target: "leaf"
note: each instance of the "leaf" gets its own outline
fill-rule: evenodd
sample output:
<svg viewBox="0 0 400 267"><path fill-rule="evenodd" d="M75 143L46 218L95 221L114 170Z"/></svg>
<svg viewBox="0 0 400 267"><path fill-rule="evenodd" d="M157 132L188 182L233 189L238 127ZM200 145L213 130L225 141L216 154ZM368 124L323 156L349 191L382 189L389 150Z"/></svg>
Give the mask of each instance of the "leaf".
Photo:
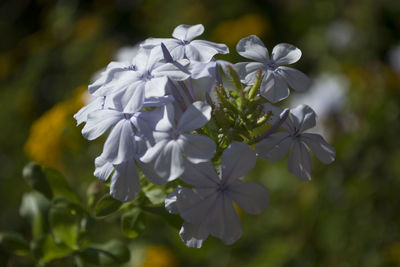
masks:
<svg viewBox="0 0 400 267"><path fill-rule="evenodd" d="M146 227L146 226L143 214L139 208L135 208L127 212L122 215L121 224L121 226L123 234L129 238L135 238L141 233L145 231Z"/></svg>
<svg viewBox="0 0 400 267"><path fill-rule="evenodd" d="M164 190L158 187L157 187L147 191L145 190L144 189L144 193L149 200L153 205L158 205L165 202L166 194Z"/></svg>
<svg viewBox="0 0 400 267"><path fill-rule="evenodd" d="M50 203L40 192L33 192L25 193L22 198L21 206L20 207L19 212L21 216L29 221L31 225L32 229L32 234L34 238L38 238L47 232L48 226L47 217L48 211L50 207Z"/></svg>
<svg viewBox="0 0 400 267"><path fill-rule="evenodd" d="M123 203L113 198L108 194L107 194L100 199L96 205L94 211L95 216L98 217L103 217L108 216L112 214L118 210L122 204Z"/></svg>
<svg viewBox="0 0 400 267"><path fill-rule="evenodd" d="M56 170L41 166L33 162L31 162L24 167L23 171L23 175L28 184L35 190L41 193L50 200L54 197L60 195L65 197L76 203L81 204L79 197L72 191L63 175Z"/></svg>
<svg viewBox="0 0 400 267"><path fill-rule="evenodd" d="M32 247L33 252L36 258L43 262L49 262L55 259L63 258L73 253L73 250L67 246L63 244L59 244L55 242L55 241L51 235L45 235L40 239L36 241L33 242Z"/></svg>
<svg viewBox="0 0 400 267"><path fill-rule="evenodd" d="M71 248L76 249L78 248L77 245L79 234L79 228L82 216L82 212L80 207L71 202L67 198L57 197L53 202L49 212L49 220L52 231L54 237L62 242Z"/></svg>
<svg viewBox="0 0 400 267"><path fill-rule="evenodd" d="M29 244L23 237L23 236L18 233L14 232L4 232L0 233L0 244L2 245L17 255L22 256L28 255L30 252L30 248Z"/></svg>
<svg viewBox="0 0 400 267"><path fill-rule="evenodd" d="M122 264L128 262L130 258L130 252L127 246L122 242L118 240L112 240L104 244L98 245L92 244L87 248L77 253L85 262L101 266L114 266L117 264Z"/></svg>
<svg viewBox="0 0 400 267"><path fill-rule="evenodd" d="M181 218L177 215L171 214L163 207L143 207L142 209L147 212L160 216L166 220L168 224L177 229L181 229L179 228L181 227L183 222Z"/></svg>
<svg viewBox="0 0 400 267"><path fill-rule="evenodd" d="M44 173L43 174L41 166L33 162L29 162L23 169L23 176L27 182L29 186L30 186L35 190L41 192L46 198L50 199L53 197L53 193Z"/></svg>
<svg viewBox="0 0 400 267"><path fill-rule="evenodd" d="M58 196L63 196L74 202L78 204L82 204L79 198L76 194L76 193L72 191L64 176L59 172L56 170L50 168L44 167L42 167L42 170L48 181L50 185L51 189L53 193L53 197Z"/></svg>

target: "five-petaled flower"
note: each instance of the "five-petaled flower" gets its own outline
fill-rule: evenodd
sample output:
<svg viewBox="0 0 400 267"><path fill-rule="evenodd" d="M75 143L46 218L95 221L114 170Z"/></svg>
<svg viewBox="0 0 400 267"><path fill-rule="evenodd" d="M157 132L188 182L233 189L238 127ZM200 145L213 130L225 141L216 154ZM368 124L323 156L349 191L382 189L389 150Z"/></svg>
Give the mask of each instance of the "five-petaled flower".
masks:
<svg viewBox="0 0 400 267"><path fill-rule="evenodd" d="M242 234L242 230L239 217L233 205L234 202L242 209L250 214L259 214L264 211L268 204L269 199L268 192L263 186L253 183L245 183L240 179L246 174L255 166L256 160L256 155L245 143L234 142L224 150L220 167L220 174L218 175L211 163L207 162L194 165L188 162L184 163L191 168L186 168L182 176L182 180L188 184L194 186L194 189L186 188L179 188L174 190L171 194L167 196L166 205L167 210L172 213L178 213L185 220L180 232L180 236L187 246L200 248L204 240L210 235L219 238L226 244L233 244Z"/></svg>
<svg viewBox="0 0 400 267"><path fill-rule="evenodd" d="M290 92L288 87L290 87L297 91L302 92L308 89L310 83L308 77L301 72L293 68L282 66L283 65L291 64L297 62L301 56L301 51L296 47L292 45L284 43L280 43L274 47L270 59L268 50L257 36L252 35L240 40L236 47L237 52L242 56L256 61L258 62L241 62L234 65L242 79L243 84L253 84L257 78L257 74L260 69L262 70L263 79L260 88L260 94L272 103L278 102L288 97Z"/></svg>
<svg viewBox="0 0 400 267"><path fill-rule="evenodd" d="M141 46L148 49L150 48L159 47L161 43L164 43L169 51L174 60L177 60L185 58L192 61L209 62L215 54L225 54L229 53L229 49L225 44L221 44L208 41L204 40L192 40L204 32L204 26L200 24L190 26L192 25L180 25L175 28L172 34L173 38L150 38L144 41Z"/></svg>
<svg viewBox="0 0 400 267"><path fill-rule="evenodd" d="M272 134L257 144L256 144L255 148L259 156L272 162L281 160L291 148L288 164L289 171L300 179L307 180L311 180L312 163L308 149L310 149L317 157L321 161L326 164L328 164L334 161L336 153L334 148L325 141L322 136L312 133L304 133L307 129L313 128L316 124L316 114L308 105L301 105L291 110L289 116L282 126L286 131Z"/></svg>
<svg viewBox="0 0 400 267"><path fill-rule="evenodd" d="M186 159L195 164L211 160L216 150L216 144L210 137L198 134L189 133L200 128L210 120L211 114L211 107L203 102L197 101L187 108L176 124L173 107L170 105L166 105L163 110L163 118L156 124L154 133L155 145L148 149L146 153L141 157L141 161L147 163L154 162L154 170L159 176L165 179L165 182L173 180L181 176L184 170L184 154Z"/></svg>

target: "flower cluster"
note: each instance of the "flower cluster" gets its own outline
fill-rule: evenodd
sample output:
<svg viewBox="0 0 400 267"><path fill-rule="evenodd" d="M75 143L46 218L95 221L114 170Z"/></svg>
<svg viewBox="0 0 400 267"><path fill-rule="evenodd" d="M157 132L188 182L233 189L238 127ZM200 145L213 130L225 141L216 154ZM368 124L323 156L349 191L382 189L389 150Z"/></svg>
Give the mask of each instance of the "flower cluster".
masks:
<svg viewBox="0 0 400 267"><path fill-rule="evenodd" d="M96 158L94 175L102 181L110 180L110 195L121 201L130 201L136 199L142 189L137 167L152 184L159 185L181 178L180 186L166 197L165 206L169 212L178 214L185 220L179 235L188 247L200 247L209 235L219 238L226 244L234 243L242 234L239 218L234 203L249 214L258 214L264 211L268 203L268 192L263 186L253 183L243 183L242 178L254 167L257 157L273 161L281 160L290 149L289 171L301 179L310 180L312 166L309 149L324 163L331 163L335 157L335 151L320 135L303 132L316 125L316 115L310 107L302 105L294 109L282 109L270 105L289 96L289 87L298 91L305 91L309 85L309 80L302 72L282 65L294 63L301 58L300 49L288 44L279 44L275 46L270 57L267 49L257 36L249 36L239 41L236 49L241 56L257 61L233 64L213 58L217 54L226 54L230 52L226 45L194 39L203 33L204 27L200 25L181 25L175 28L171 39L150 38L141 43L136 56L127 62L111 62L94 83L89 86L89 92L95 99L73 116L79 124L86 123L81 132L86 139L93 140L109 131L101 155ZM235 88L227 88L223 85L229 77ZM249 146L255 145L255 152Z"/></svg>

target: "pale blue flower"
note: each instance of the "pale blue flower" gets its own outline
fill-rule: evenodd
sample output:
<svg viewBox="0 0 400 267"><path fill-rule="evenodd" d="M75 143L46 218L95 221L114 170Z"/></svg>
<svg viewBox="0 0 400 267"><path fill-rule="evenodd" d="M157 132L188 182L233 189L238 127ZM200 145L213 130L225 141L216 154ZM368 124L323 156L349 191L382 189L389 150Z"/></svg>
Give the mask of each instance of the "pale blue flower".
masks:
<svg viewBox="0 0 400 267"><path fill-rule="evenodd" d="M89 140L96 139L110 129L110 133L105 142L102 155L105 160L113 164L119 164L128 160L134 154L136 143L134 137L139 136L139 132L144 132L148 135L151 133L146 118L146 112L141 112L144 100L144 96L139 94L143 91L134 91L137 93L133 95L134 102L132 113L125 113L120 103L116 105L116 108L110 109L109 108L105 109L96 110L88 114L87 121L82 130L83 136Z"/></svg>
<svg viewBox="0 0 400 267"><path fill-rule="evenodd" d="M310 149L319 160L326 164L333 162L336 154L335 149L324 140L323 137L317 134L303 132L316 126L316 114L309 106L301 105L291 110L289 116L281 126L287 131L273 133L258 143L255 148L259 156L272 162L281 160L291 148L290 152L288 166L291 173L303 180L311 180L312 163L309 151Z"/></svg>
<svg viewBox="0 0 400 267"><path fill-rule="evenodd" d="M138 93L135 91L142 91L141 93L146 98L157 97L161 97L165 95L166 86L168 79L175 80L184 80L189 77L189 73L184 70L173 63L169 63L161 62L160 54L153 50L141 49L132 61L130 65L126 65L126 63L112 62L98 80L89 86L90 93L96 96L108 96L112 94L115 97L122 103L125 112L133 112L134 106L134 100L133 95ZM182 65L188 65L188 61L183 60L179 63Z"/></svg>
<svg viewBox="0 0 400 267"><path fill-rule="evenodd" d="M105 159L103 155L101 155L95 159L95 167L94 176L104 182L110 179L110 195L123 202L130 201L136 199L140 192L141 188L140 181L137 170L136 163L140 168L143 173L144 173L146 178L151 182L158 185L162 185L164 182L154 171L154 166L150 163L144 163L139 160L140 156L145 152L147 148L145 139L138 136L134 136L135 144L135 148L130 155L127 155L127 160L119 164L113 164Z"/></svg>
<svg viewBox="0 0 400 267"><path fill-rule="evenodd" d="M210 120L211 114L211 107L203 102L198 101L189 106L180 117L177 123L175 122L173 105L166 105L163 109L163 117L156 125L154 133L155 145L149 148L141 158L141 162L148 163L153 162L155 171L159 176L164 178L165 182L173 180L179 177L184 172L184 158L194 163L207 161L211 159L215 153L216 145L212 139L206 136L197 134L192 134L193 131L200 128Z"/></svg>
<svg viewBox="0 0 400 267"><path fill-rule="evenodd" d="M268 100L273 103L283 100L289 96L289 86L296 91L302 92L308 89L310 82L308 77L303 73L297 70L283 65L291 64L297 62L301 56L301 51L296 47L290 44L282 43L276 45L273 49L271 58L270 59L268 50L260 39L256 35L251 35L240 40L237 45L236 50L242 56L256 61L258 62L243 62L235 64L235 67L242 78L242 82L249 85L253 84L256 80L257 74L260 69L262 70L263 78L260 88L260 94Z"/></svg>
<svg viewBox="0 0 400 267"><path fill-rule="evenodd" d="M204 26L200 24L190 26L192 25L180 25L175 28L172 35L175 38L150 38L144 41L141 46L145 48L150 48L159 47L161 43L164 43L170 52L173 59L178 60L185 58L190 60L204 62L209 62L215 54L225 54L229 53L228 47L224 44L220 44L208 41L202 40L192 40L204 32Z"/></svg>
<svg viewBox="0 0 400 267"><path fill-rule="evenodd" d="M247 174L255 165L256 161L256 155L245 143L234 142L223 152L219 176L210 162L206 162L197 164L186 162L185 170L182 176L182 181L195 187L193 189L187 188L179 188L167 196L165 203L167 210L171 213L178 213L185 220L180 232L180 236L187 246L199 248L207 237L211 235L220 239L226 244L233 244L242 234L242 230L239 217L233 205L235 203L246 212L250 214L259 214L263 212L267 206L269 201L268 192L263 186L253 183L243 183L240 178Z"/></svg>

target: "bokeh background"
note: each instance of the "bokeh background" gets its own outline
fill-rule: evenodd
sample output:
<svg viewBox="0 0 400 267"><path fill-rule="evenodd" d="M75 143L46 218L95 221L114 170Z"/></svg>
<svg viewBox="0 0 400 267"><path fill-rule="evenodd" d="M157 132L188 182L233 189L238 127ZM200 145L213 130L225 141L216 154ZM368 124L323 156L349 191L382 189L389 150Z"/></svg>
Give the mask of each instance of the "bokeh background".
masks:
<svg viewBox="0 0 400 267"><path fill-rule="evenodd" d="M148 37L169 37L176 25L202 23L206 29L202 38L225 43L230 47L231 54L220 58L235 62L243 60L235 51L235 45L242 38L251 34L257 34L270 50L276 43L285 42L298 46L303 51L303 58L294 66L308 74L313 82L310 91L304 94L293 94L281 104L288 107L303 103L311 105L319 114L318 129L338 151L336 161L328 167L315 160L312 182L302 182L287 171L287 159L277 164L259 161L255 170L250 173L249 180L258 180L269 189L271 201L267 210L260 216L241 215L244 234L234 245L226 246L211 237L200 250L186 248L180 240L176 230L162 220L154 219L149 230L133 240L121 235L118 217L106 220L91 234L91 238L98 242L117 237L129 246L132 259L123 266L346 266L400 266L400 18L400 0L309 0L305 1L297 0L202 0L87 0L13 0L0 3L0 231L16 231L29 241L32 237L31 228L20 207L24 193L31 191L22 176L22 168L31 160L59 170L66 176L71 187L85 200L93 189L107 191L104 185L95 184L93 160L101 150L102 140L90 143L84 140L72 116L86 101L85 91L94 74L134 45ZM0 266L33 266L31 259L16 255L5 246L0 245ZM74 262L67 259L52 261L49 266L74 266Z"/></svg>

